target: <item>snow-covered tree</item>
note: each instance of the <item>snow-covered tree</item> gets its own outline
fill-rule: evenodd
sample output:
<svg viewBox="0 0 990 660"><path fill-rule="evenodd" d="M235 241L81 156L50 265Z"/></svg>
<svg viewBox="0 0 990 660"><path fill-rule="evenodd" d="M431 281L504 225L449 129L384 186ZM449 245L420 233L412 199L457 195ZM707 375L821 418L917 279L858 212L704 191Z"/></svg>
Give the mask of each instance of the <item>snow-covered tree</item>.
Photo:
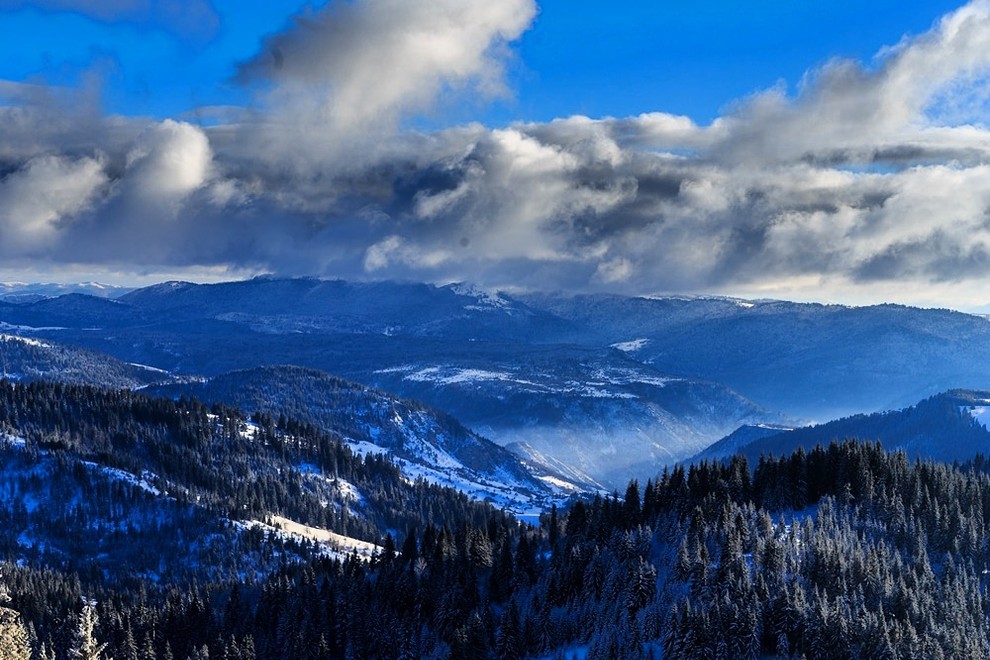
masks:
<svg viewBox="0 0 990 660"><path fill-rule="evenodd" d="M95 628L98 621L94 601L84 600L83 607L79 615L70 652L71 657L83 660L113 660L102 656L107 644L96 641Z"/></svg>

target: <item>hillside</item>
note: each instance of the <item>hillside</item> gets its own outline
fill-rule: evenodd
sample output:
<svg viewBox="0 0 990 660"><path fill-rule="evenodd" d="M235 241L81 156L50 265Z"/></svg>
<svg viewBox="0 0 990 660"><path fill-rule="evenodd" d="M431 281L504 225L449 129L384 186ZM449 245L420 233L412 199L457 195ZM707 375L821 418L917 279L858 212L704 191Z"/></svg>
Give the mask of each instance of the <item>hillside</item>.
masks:
<svg viewBox="0 0 990 660"><path fill-rule="evenodd" d="M58 479L38 490L36 470L79 476L81 470L123 484L127 490L151 495L155 501L194 504L201 515L214 515L214 520L261 521L277 515L300 524L376 543L390 531L483 515L491 509L454 490L405 479L398 467L379 454L357 455L336 438L309 425L289 419L275 420L262 416L251 422L235 409L219 405L209 406L187 399L175 402L125 390L109 390L53 383L15 384L0 380L0 429L8 439L3 452L9 461L7 500L15 511L22 506L46 516L57 510L56 503L71 509L81 505L78 497L59 498L44 489L60 487ZM29 546L52 549L54 543L30 541ZM45 524L38 523L33 532L44 535ZM18 481L33 484L30 488L18 486ZM35 465L29 469L14 469L18 465Z"/></svg>
<svg viewBox="0 0 990 660"><path fill-rule="evenodd" d="M902 450L912 459L918 458L946 462L964 462L973 459L977 454L990 455L990 432L987 428L984 412L990 403L990 391L953 390L926 399L908 408L877 413L854 415L822 424L777 432L766 429L748 441L740 441L738 431L698 454L693 460L724 458L737 453L746 456L752 463L762 455L786 456L800 447L809 450L817 445L854 438L866 441L877 441L887 450Z"/></svg>
<svg viewBox="0 0 990 660"><path fill-rule="evenodd" d="M125 363L105 354L81 349L47 340L41 340L15 334L0 334L0 378L22 382L29 382L46 380L74 384L96 385L109 388L125 388L136 389L157 383L168 383L177 380L174 376L159 369L142 365Z"/></svg>
<svg viewBox="0 0 990 660"><path fill-rule="evenodd" d="M188 395L209 403L222 403L277 419L288 418L308 423L337 438L357 454L385 454L398 465L406 477L454 487L477 498L519 511L538 512L552 501L597 485L586 480L573 483L560 472L532 462L523 463L516 455L466 429L456 420L441 412L316 370L297 367L279 366L232 372L202 381L151 388L148 393L174 397Z"/></svg>

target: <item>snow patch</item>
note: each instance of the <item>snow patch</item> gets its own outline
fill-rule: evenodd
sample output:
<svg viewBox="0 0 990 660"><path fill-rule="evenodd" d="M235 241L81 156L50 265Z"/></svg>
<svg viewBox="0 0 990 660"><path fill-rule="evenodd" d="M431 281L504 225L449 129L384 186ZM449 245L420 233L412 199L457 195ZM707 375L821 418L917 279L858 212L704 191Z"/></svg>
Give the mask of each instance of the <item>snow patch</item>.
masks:
<svg viewBox="0 0 990 660"><path fill-rule="evenodd" d="M43 331L66 330L66 327L50 326L31 326L10 324L6 322L0 321L0 330L11 331L20 331L24 332L37 331Z"/></svg>
<svg viewBox="0 0 990 660"><path fill-rule="evenodd" d="M52 348L52 345L35 339L14 335L6 334L0 334L0 342L15 342L30 346L42 348Z"/></svg>
<svg viewBox="0 0 990 660"><path fill-rule="evenodd" d="M19 449L26 449L26 439L22 437L4 434L0 436L0 446Z"/></svg>
<svg viewBox="0 0 990 660"><path fill-rule="evenodd" d="M103 473L112 479L128 483L145 491L155 496L160 496L164 494L149 482L156 477L152 472L144 471L140 477L129 472L116 468L100 465L96 463L88 461L80 461L83 465Z"/></svg>
<svg viewBox="0 0 990 660"><path fill-rule="evenodd" d="M130 362L132 363L127 363L128 365L148 371L163 374L170 375L170 372L166 371L166 370L139 363Z"/></svg>
<svg viewBox="0 0 990 660"><path fill-rule="evenodd" d="M973 418L977 422L990 431L990 405L982 406L964 407L964 410L968 412Z"/></svg>
<svg viewBox="0 0 990 660"><path fill-rule="evenodd" d="M324 546L330 555L342 558L353 553L362 559L369 560L375 555L381 552L382 547L373 543L338 534L329 530L310 526L279 516L271 516L271 524L255 520L238 524L245 528L257 527L275 534L293 538L314 541Z"/></svg>
<svg viewBox="0 0 990 660"><path fill-rule="evenodd" d="M443 385L449 385L459 383L486 381L507 381L512 380L511 374L504 372L496 372L478 369L449 368L439 367L428 367L406 375L403 380L418 382L433 382Z"/></svg>
<svg viewBox="0 0 990 660"><path fill-rule="evenodd" d="M501 297L500 293L482 289L476 286L460 283L455 283L449 287L452 292L458 295L474 298L476 303L463 307L468 310L481 311L506 310L510 305L509 301Z"/></svg>
<svg viewBox="0 0 990 660"><path fill-rule="evenodd" d="M618 342L610 345L611 348L614 348L624 352L632 352L637 351L645 347L651 341L645 337L632 340L623 342Z"/></svg>
<svg viewBox="0 0 990 660"><path fill-rule="evenodd" d="M583 489L574 484L551 475L542 475L537 477L541 480L559 489L567 491L578 492L582 492Z"/></svg>

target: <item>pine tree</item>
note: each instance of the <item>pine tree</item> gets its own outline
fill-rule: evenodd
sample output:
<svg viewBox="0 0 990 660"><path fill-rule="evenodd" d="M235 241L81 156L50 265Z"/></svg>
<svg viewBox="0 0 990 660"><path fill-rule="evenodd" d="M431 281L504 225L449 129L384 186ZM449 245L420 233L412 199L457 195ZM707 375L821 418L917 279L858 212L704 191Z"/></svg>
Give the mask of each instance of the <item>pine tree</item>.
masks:
<svg viewBox="0 0 990 660"><path fill-rule="evenodd" d="M72 645L70 652L71 657L81 660L113 660L102 655L107 645L96 640L95 635L95 629L98 619L93 601L84 600L83 607L78 617Z"/></svg>

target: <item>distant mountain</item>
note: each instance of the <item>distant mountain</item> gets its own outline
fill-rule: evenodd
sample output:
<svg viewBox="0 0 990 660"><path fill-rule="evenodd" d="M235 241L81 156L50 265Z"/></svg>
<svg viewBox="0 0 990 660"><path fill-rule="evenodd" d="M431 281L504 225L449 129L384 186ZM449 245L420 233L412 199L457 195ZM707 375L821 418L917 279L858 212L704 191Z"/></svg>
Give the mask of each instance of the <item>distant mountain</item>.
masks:
<svg viewBox="0 0 990 660"><path fill-rule="evenodd" d="M218 319L266 334L370 334L387 336L439 337L478 341L517 339L528 342L535 338L563 335L571 331L570 324L499 293L491 293L465 285L436 286L425 284L383 282L361 283L309 278L285 279L259 277L251 280L211 285L171 282L136 290L121 297L121 301L146 314L153 313L176 320L206 318Z"/></svg>
<svg viewBox="0 0 990 660"><path fill-rule="evenodd" d="M855 412L899 408L951 387L985 388L990 381L990 322L978 316L889 305L859 308L711 297L649 298L602 295L506 294L460 284L444 286L387 282L268 278L204 285L174 282L138 289L112 301L74 294L27 304L0 304L0 322L18 327L17 334L72 344L111 354L124 362L146 364L178 374L211 376L272 364L298 364L418 400L452 414L476 432L501 444L528 443L536 452L599 480L622 483L628 476L651 476L663 465L684 459L743 424L791 424L794 419L826 420Z"/></svg>
<svg viewBox="0 0 990 660"><path fill-rule="evenodd" d="M136 290L114 301L82 300L70 296L26 305L0 306L0 320L34 330L36 336L57 337L134 362L149 364L175 373L215 375L272 364L296 364L332 373L446 410L480 434L503 444L526 442L539 453L595 480L619 486L630 476L647 478L666 464L687 457L742 423L779 421L779 417L711 380L673 377L598 339L578 324L502 293L485 291L466 285L437 286L399 283L355 283L309 279L257 278L249 281L210 285L171 282Z"/></svg>
<svg viewBox="0 0 990 660"><path fill-rule="evenodd" d="M423 478L431 482L454 487L477 498L519 511L538 511L552 501L598 486L591 480L576 480L549 466L524 462L516 455L467 429L447 414L316 370L289 366L277 366L231 372L204 381L151 388L148 393L174 397L185 394L209 403L220 402L245 410L307 422L337 437L358 454L386 453L410 479Z"/></svg>
<svg viewBox="0 0 990 660"><path fill-rule="evenodd" d="M47 298L56 297L72 293L77 293L106 298L115 298L132 291L134 287L124 287L93 282L71 283L42 283L0 282L0 300L7 302L20 303L35 302Z"/></svg>
<svg viewBox="0 0 990 660"><path fill-rule="evenodd" d="M96 385L101 387L138 389L154 383L172 382L177 379L170 374L155 368L137 364L128 364L107 355L39 339L12 334L0 333L0 377L13 381L30 382L44 380L76 384Z"/></svg>
<svg viewBox="0 0 990 660"><path fill-rule="evenodd" d="M530 349L488 358L409 363L378 370L361 378L390 391L417 397L452 413L470 427L506 446L520 443L612 487L619 487L631 478L648 478L667 465L688 457L741 424L775 420L780 418L717 383L670 377L641 363L630 360L617 351L603 352L596 349L556 347L552 350Z"/></svg>
<svg viewBox="0 0 990 660"><path fill-rule="evenodd" d="M520 298L525 304L583 328L586 341L622 346L629 355L666 373L720 382L765 407L803 419L828 419L858 411L907 406L923 397L954 387L982 388L990 383L990 322L983 317L941 309L922 309L893 305L858 307L707 297L644 298L609 295L572 296L534 293Z"/></svg>
<svg viewBox="0 0 990 660"><path fill-rule="evenodd" d="M942 462L967 461L979 454L990 455L990 391L953 390L926 399L909 408L870 414L859 414L818 425L777 432L762 428L750 442L740 442L750 431L741 429L697 455L693 460L721 458L737 453L745 455L753 465L761 455L785 456L800 447L809 450L819 444L827 445L831 442L852 439L880 442L886 450L904 450L910 458L924 458Z"/></svg>

